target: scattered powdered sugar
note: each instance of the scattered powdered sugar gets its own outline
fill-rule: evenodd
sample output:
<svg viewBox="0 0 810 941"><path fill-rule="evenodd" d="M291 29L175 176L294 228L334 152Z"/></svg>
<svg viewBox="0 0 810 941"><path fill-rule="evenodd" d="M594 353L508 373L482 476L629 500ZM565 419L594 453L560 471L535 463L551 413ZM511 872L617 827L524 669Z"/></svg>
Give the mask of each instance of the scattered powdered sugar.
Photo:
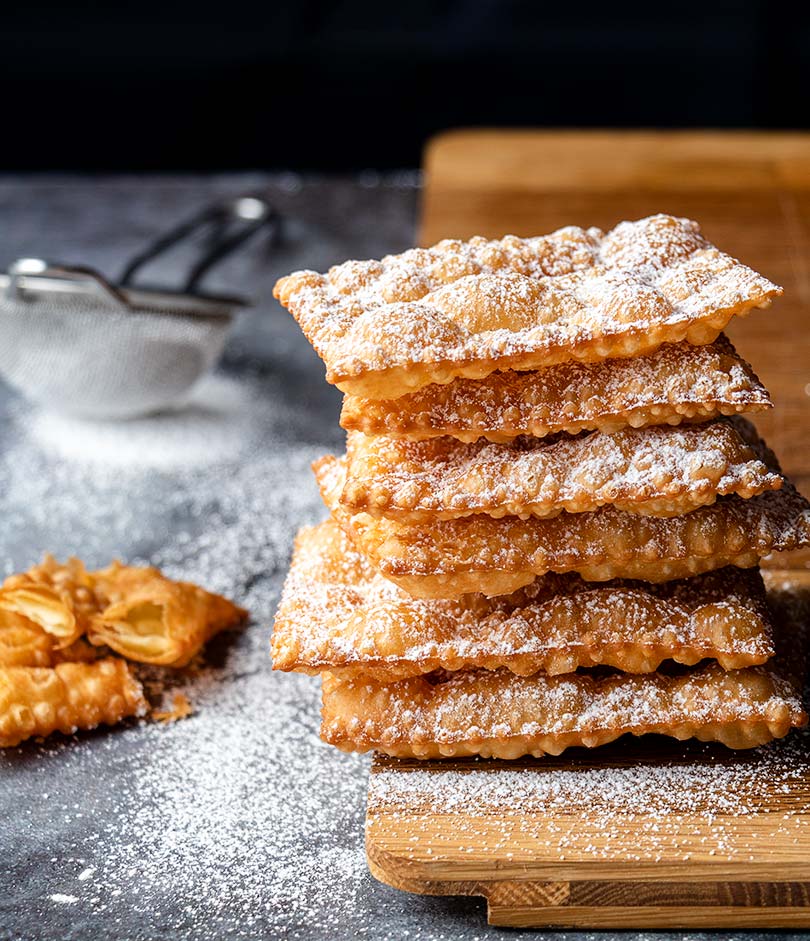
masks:
<svg viewBox="0 0 810 941"><path fill-rule="evenodd" d="M746 754L725 756L708 747L694 746L695 756L692 760L617 761L615 747L602 767L579 766L574 758L568 768L535 766L515 768L471 765L469 769L424 770L410 767L402 771L385 766L371 775L369 802L374 809L398 812L420 808L426 812L485 814L519 807L522 813L577 813L584 820L594 820L604 813L657 816L699 813L711 820L721 815L744 816L755 812L775 794L789 795L796 782L806 781L804 762L808 746L808 733L794 732L788 741L775 743Z"/></svg>
<svg viewBox="0 0 810 941"><path fill-rule="evenodd" d="M810 842L810 823L806 814L809 735L805 732L749 753L732 754L693 744L685 757L663 755L654 763L649 763L649 747L603 751L603 767L573 757L565 768L553 759L513 768L482 761L438 770L395 766L391 759L379 759L371 776L368 802L370 820L398 821L396 829L404 857L441 861L448 852L427 839L436 825L434 814L458 817L457 829L465 834L467 843L457 853L497 853L506 857L522 854L556 860L626 860L642 862L704 858L742 862L767 860L774 845L789 848ZM760 814L763 806L773 808L769 814ZM752 814L758 817L753 826L747 823Z"/></svg>
<svg viewBox="0 0 810 941"><path fill-rule="evenodd" d="M37 892L20 877L17 902L35 912L46 898L70 907L73 927L86 918L85 935L122 917L141 925L144 938L159 936L169 929L198 937L329 936L337 916L362 928L376 908L357 903L358 894L371 892L362 843L367 760L340 754L318 740L318 682L270 672L269 630L296 529L325 515L309 466L325 447L312 439L305 403L277 377L256 372L238 380L220 374L200 385L186 423L181 413L111 426L31 414L23 403L12 404L0 464L0 512L4 520L4 570L24 569L48 549L62 558L73 552L95 567L116 556L158 564L172 576L194 580L249 607L253 622L242 632L217 638L208 648L206 668L179 681L196 714L167 727L148 722L26 745L0 754L0 799L15 810L0 822L0 842L11 847L27 841L31 861L45 853L52 863L36 872ZM54 927L52 905L46 923Z"/></svg>
<svg viewBox="0 0 810 941"><path fill-rule="evenodd" d="M99 421L78 419L47 411L36 413L26 420L30 434L45 451L72 461L119 468L191 469L235 459L251 445L256 431L255 413L257 405L264 409L268 405L251 396L249 386L221 375L208 375L194 388L185 406L144 418Z"/></svg>

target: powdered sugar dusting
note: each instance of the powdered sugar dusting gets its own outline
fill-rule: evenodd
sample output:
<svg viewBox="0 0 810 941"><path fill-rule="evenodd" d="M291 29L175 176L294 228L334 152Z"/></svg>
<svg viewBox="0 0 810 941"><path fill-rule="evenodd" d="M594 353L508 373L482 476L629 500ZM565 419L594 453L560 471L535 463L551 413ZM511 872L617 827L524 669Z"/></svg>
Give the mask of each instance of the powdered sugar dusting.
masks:
<svg viewBox="0 0 810 941"><path fill-rule="evenodd" d="M572 756L564 767L550 758L506 767L501 763L471 761L440 768L414 768L408 763L378 757L372 771L369 793L369 817L398 820L397 831L406 838L409 832L417 845L402 855L421 855L432 824L430 814L450 815L464 829L469 852L494 853L508 858L518 832L522 849L538 858L649 861L684 858L685 850L703 857L743 861L764 860L778 843L790 847L810 842L810 823L806 815L809 734L794 732L790 738L744 754L721 753L709 746L694 745L685 756L663 750L651 763L649 745L642 757L634 746L604 752L598 764ZM760 815L756 828L746 826L751 815Z"/></svg>
<svg viewBox="0 0 810 941"><path fill-rule="evenodd" d="M569 227L545 237L521 239L509 235L495 242L476 237L466 242L448 239L429 249L415 249L377 261L348 261L321 275L313 271L299 271L278 282L275 294L291 312L327 365L328 378L349 392L388 399L436 381L444 382L459 374L478 379L499 368L530 369L574 359L595 360L648 353L667 341L711 342L734 315L769 303L782 289L707 243L694 221L658 215L621 224L605 235L600 230Z"/></svg>
<svg viewBox="0 0 810 941"><path fill-rule="evenodd" d="M203 385L194 402L206 402L205 420L183 423L181 415L150 419L114 428L37 416L18 403L0 470L0 511L6 521L4 568L17 570L36 560L44 550L79 554L90 566L106 564L115 555L160 565L170 576L190 579L233 598L250 609L254 620L242 633L222 636L208 646L208 667L180 679L169 695L181 689L196 713L171 727L149 723L91 733L74 742L57 737L0 755L0 790L15 787L13 828L3 839L15 841L21 831L36 847L51 846L52 818L60 820L58 853L46 874L51 897L82 917L136 915L156 936L169 929L217 939L236 923L243 934L327 935L336 916L352 919L357 895L369 889L362 840L366 761L334 754L317 737L317 684L271 673L268 647L270 622L296 528L324 515L308 465L324 445L298 443L300 414L280 389L281 379L250 373L239 379L218 375ZM31 780L16 792L18 774Z"/></svg>

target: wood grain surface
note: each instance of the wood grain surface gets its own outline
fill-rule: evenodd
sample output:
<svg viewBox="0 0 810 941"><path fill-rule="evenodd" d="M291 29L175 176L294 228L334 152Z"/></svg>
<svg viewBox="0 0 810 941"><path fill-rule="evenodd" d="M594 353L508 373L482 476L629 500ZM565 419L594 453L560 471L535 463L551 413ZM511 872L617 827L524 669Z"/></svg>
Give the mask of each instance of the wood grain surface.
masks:
<svg viewBox="0 0 810 941"><path fill-rule="evenodd" d="M810 927L810 746L804 734L785 753L791 783L763 787L757 804L739 809L700 807L667 815L661 826L644 811L622 814L619 828L606 826L610 808L600 813L584 782L581 797L551 814L521 807L518 799L477 810L427 807L417 787L410 806L388 806L384 782L416 772L442 776L454 772L498 775L505 764L491 761L415 762L376 757L372 766L366 834L369 867L376 877L403 890L430 894L481 895L487 898L490 923L502 925L608 928ZM784 286L786 295L771 307L733 324L728 333L770 389L776 408L756 422L802 490L810 494L810 162L810 135L700 132L546 132L454 131L435 139L428 148L420 242L425 245L447 237L544 234L568 223L608 228L620 221L662 211L696 218L714 243ZM653 763L712 766L750 761L749 755L713 746L647 739L617 743L593 754L577 749L558 758L518 761L507 766L540 775L610 766L629 774ZM769 580L810 591L807 554L773 562L787 571L773 572Z"/></svg>

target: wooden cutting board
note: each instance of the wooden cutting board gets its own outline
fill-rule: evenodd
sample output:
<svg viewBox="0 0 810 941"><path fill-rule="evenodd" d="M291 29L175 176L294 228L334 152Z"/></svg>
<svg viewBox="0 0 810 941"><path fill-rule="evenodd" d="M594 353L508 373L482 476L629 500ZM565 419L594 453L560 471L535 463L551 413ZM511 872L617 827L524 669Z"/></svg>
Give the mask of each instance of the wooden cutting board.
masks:
<svg viewBox="0 0 810 941"><path fill-rule="evenodd" d="M402 890L429 894L485 896L493 925L609 928L810 927L810 736L801 734L754 753L733 753L721 747L647 739L620 743L597 752L575 750L560 757L506 764L491 761L415 762L375 757L371 773L366 830L368 864L375 877ZM810 164L810 135L695 132L451 131L428 146L420 242L425 245L447 237L543 234L566 224L609 226L660 211L698 218L708 238L785 287L785 296L770 309L734 323L728 332L771 391L776 408L756 422L800 487L810 494ZM771 572L770 580L810 591L809 557L798 555L781 563L793 570Z"/></svg>

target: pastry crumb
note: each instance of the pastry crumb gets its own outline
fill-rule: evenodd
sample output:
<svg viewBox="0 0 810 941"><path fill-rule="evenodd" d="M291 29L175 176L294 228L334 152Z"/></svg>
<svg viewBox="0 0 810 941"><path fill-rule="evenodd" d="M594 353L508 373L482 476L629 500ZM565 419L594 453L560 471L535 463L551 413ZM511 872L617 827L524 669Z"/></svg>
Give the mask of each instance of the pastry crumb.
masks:
<svg viewBox="0 0 810 941"><path fill-rule="evenodd" d="M172 702L171 708L166 710L153 710L151 715L156 720L164 724L168 724L189 717L194 713L194 709L186 696L181 693L175 693Z"/></svg>

